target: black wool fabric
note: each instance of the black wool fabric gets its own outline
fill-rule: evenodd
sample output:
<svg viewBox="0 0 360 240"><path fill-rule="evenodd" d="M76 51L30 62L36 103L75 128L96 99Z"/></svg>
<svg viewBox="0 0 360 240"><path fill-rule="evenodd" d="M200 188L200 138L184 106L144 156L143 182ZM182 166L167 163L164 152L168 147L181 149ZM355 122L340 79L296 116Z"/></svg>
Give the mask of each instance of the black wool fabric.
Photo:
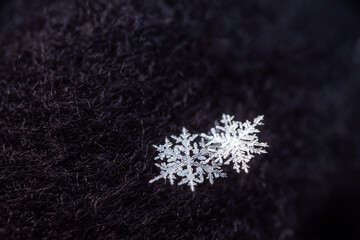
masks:
<svg viewBox="0 0 360 240"><path fill-rule="evenodd" d="M148 1L68 0L36 1L17 0L1 2L0 38L0 239L303 239L351 239L359 235L360 169L359 103L360 99L360 8L356 1L321 0L317 1L264 1L206 0L194 1L152 0ZM149 183L159 172L154 160L156 152L152 145L163 143L165 137L179 134L183 126L194 132L207 132L224 112L240 121L250 120L259 115L265 116L259 139L269 144L268 153L256 156L250 163L250 172L238 174L229 167L225 169L228 178L216 179L213 186L207 182L198 185L194 193L186 186L171 185L163 180Z"/></svg>

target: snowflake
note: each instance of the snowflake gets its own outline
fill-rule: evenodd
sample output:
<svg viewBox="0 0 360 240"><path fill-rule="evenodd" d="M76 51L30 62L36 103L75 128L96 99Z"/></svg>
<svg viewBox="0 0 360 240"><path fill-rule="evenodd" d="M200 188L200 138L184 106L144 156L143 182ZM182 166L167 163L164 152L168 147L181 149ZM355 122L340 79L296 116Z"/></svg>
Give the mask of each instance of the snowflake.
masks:
<svg viewBox="0 0 360 240"><path fill-rule="evenodd" d="M211 129L211 133L209 135L201 134L201 137L205 138L207 150L211 153L209 158L204 162L209 162L213 161L221 165L233 163L235 170L239 173L241 167L247 174L249 167L247 163L255 156L251 154L257 153L255 154L267 153L262 147L268 147L267 143L258 141L258 137L255 135L260 131L255 127L262 124L263 116L259 116L254 119L253 123L249 122L248 120L244 123L233 121L234 116L223 114L222 117L221 124Z"/></svg>
<svg viewBox="0 0 360 240"><path fill-rule="evenodd" d="M213 184L215 178L222 177L226 177L226 173L223 173L219 165L213 161L206 161L210 153L205 145L204 138L198 143L193 141L198 137L198 134L190 134L186 128L182 128L182 133L179 137L175 136L170 136L175 141L175 145L167 138L165 138L165 145L154 145L158 152L158 156L154 159L163 161L161 164L157 163L155 165L160 168L160 175L151 180L150 183L158 180L162 178L169 179L173 186L176 175L182 179L177 185L187 184L194 192L196 184L204 182L204 174L211 184Z"/></svg>
<svg viewBox="0 0 360 240"><path fill-rule="evenodd" d="M259 131L256 127L262 125L263 116L258 116L252 123L248 120L243 123L233 120L233 116L223 114L220 124L216 124L211 130L209 135L200 134L200 142L195 140L199 137L199 134L190 134L186 128L183 128L182 133L178 136L171 136L171 141L166 137L164 145L154 145L158 152L158 154L155 159L163 162L154 164L160 168L160 174L149 182L151 183L160 179L169 179L172 185L179 176L181 180L177 185L187 184L194 191L196 185L203 182L206 177L212 185L215 178L222 177L226 177L226 174L222 172L221 166L232 163L235 170L239 173L242 168L247 174L249 167L248 162L257 154L266 153L264 148L268 147L267 143L259 141L256 135Z"/></svg>

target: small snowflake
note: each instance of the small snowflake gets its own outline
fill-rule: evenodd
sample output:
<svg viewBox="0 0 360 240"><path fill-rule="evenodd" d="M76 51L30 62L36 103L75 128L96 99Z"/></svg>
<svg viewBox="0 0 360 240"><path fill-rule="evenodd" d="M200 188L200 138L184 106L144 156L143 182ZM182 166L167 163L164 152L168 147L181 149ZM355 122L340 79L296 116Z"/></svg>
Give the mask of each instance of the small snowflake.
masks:
<svg viewBox="0 0 360 240"><path fill-rule="evenodd" d="M179 137L175 136L170 136L175 141L175 145L167 138L165 138L165 144L156 146L154 145L158 152L158 156L154 159L163 161L161 164L157 163L155 165L160 168L160 175L149 181L151 183L162 178L169 179L172 186L177 176L181 178L181 181L177 185L187 184L194 192L196 184L204 182L204 175L212 185L215 178L222 177L226 177L226 175L215 161L205 161L210 157L210 153L205 145L204 138L198 143L193 141L198 137L198 134L190 134L186 128L182 128L182 133Z"/></svg>
<svg viewBox="0 0 360 240"><path fill-rule="evenodd" d="M248 120L243 123L237 121L233 121L234 116L223 114L221 124L211 129L211 135L201 134L201 137L205 138L206 142L206 146L211 154L210 157L205 162L209 162L213 161L219 164L228 164L233 163L234 169L239 173L241 168L247 173L249 168L248 163L253 156L254 153L258 154L265 153L264 147L268 147L267 143L258 141L258 137L255 135L260 131L255 127L262 124L263 116L259 116L254 119L253 123L249 122Z"/></svg>
<svg viewBox="0 0 360 240"><path fill-rule="evenodd" d="M267 143L259 141L256 135L259 131L256 127L262 125L263 116L258 116L252 123L248 120L243 123L238 121L234 121L232 116L223 114L222 119L215 127L211 129L209 135L205 134L191 134L184 127L180 136L171 136L171 142L167 137L163 145L154 146L159 153L155 159L163 162L154 164L160 168L160 175L149 181L151 183L160 179L169 179L172 185L179 176L181 180L178 184L187 184L194 191L196 185L203 182L206 177L212 185L215 178L222 177L226 177L226 174L222 172L221 165L233 163L233 168L239 173L242 168L247 174L249 167L248 162L257 154L266 153L264 148L268 147ZM199 136L200 140L196 141Z"/></svg>

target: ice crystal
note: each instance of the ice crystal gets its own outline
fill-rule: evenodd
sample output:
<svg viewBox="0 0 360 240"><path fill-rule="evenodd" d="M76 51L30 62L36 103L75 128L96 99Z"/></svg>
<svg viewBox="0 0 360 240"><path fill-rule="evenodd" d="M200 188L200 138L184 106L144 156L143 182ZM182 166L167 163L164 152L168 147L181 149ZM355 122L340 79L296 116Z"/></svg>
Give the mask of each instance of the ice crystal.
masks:
<svg viewBox="0 0 360 240"><path fill-rule="evenodd" d="M151 183L160 179L169 179L171 184L173 185L176 178L180 176L181 180L177 185L187 184L194 192L196 184L204 182L204 177L206 177L212 185L215 178L222 177L226 177L219 165L219 164L213 161L205 161L210 157L210 153L205 145L204 138L199 143L194 140L198 137L198 134L190 134L186 128L183 128L180 136L170 136L175 142L175 144L166 137L164 145L154 145L158 152L158 156L154 158L163 162L157 163L155 165L160 168L160 175L149 181Z"/></svg>
<svg viewBox="0 0 360 240"><path fill-rule="evenodd" d="M154 159L161 162L155 164L160 170L160 174L149 182L151 183L160 179L169 179L172 186L178 177L181 179L178 184L187 184L194 191L196 185L203 182L206 177L212 185L215 178L222 177L226 177L226 174L222 172L221 165L233 163L233 168L239 173L242 168L247 174L249 167L248 162L257 154L266 153L264 148L269 146L264 142L259 142L257 135L258 131L257 126L263 125L263 116L259 116L252 122L247 120L243 123L238 121L234 121L232 116L223 114L220 124L216 124L215 127L210 130L209 134L190 134L186 128L183 128L182 133L178 136L171 136L171 141L166 137L164 145L154 145L159 154Z"/></svg>
<svg viewBox="0 0 360 240"><path fill-rule="evenodd" d="M253 123L247 120L243 123L232 119L235 117L224 114L222 116L221 124L215 126L208 135L202 133L201 135L206 141L206 146L210 154L206 161L207 162L211 162L213 161L221 165L233 163L233 168L239 173L241 168L247 173L249 168L248 163L254 155L252 154L257 154L266 153L263 147L268 147L267 143L258 141L258 137L256 135L259 131L256 127L262 124L263 116L259 116L254 119Z"/></svg>

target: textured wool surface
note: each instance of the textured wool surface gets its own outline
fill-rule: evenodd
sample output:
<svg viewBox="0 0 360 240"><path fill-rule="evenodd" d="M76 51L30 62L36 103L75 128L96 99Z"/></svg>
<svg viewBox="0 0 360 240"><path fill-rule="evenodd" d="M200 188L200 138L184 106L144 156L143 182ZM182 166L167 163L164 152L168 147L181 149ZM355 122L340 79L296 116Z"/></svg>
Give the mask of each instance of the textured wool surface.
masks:
<svg viewBox="0 0 360 240"><path fill-rule="evenodd" d="M1 3L0 37L0 239L294 239L345 239L359 233L360 171L359 136L360 66L360 10L356 1L321 0L317 1L268 1L262 0L240 1L109 1L105 0L83 1L39 1L15 0ZM154 165L155 150L151 145L162 143L165 137L179 133L183 125L193 132L206 132L223 113L234 115L239 122L264 114L266 124L261 127L260 140L269 142L268 154L256 157L250 164L250 172L238 174L228 168L228 179L216 179L214 186L207 183L199 185L193 194L187 186L173 186L161 180L151 184L147 182L160 172Z"/></svg>

